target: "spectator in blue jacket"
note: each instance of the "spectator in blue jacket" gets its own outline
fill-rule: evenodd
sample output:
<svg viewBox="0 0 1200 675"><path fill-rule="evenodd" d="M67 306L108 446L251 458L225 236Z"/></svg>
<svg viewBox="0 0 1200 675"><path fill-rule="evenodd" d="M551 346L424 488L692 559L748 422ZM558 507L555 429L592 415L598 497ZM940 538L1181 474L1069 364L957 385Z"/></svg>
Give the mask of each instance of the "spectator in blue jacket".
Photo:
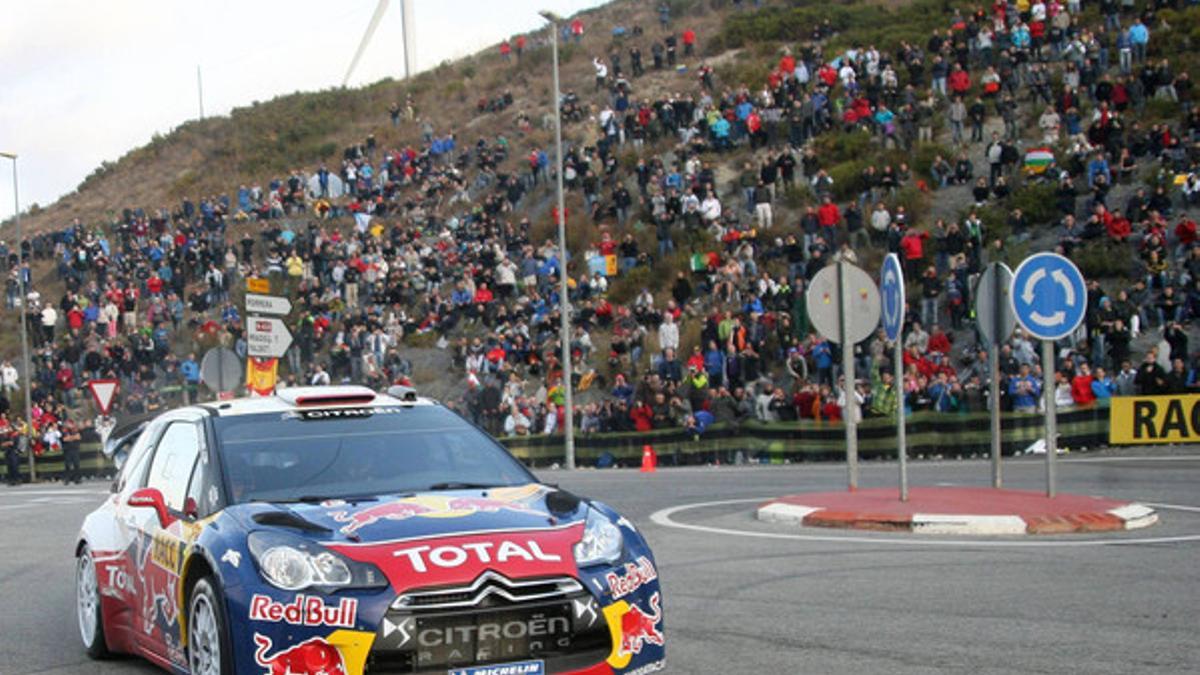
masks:
<svg viewBox="0 0 1200 675"><path fill-rule="evenodd" d="M1140 19L1137 19L1129 30L1129 38L1131 43L1133 54L1133 59L1135 63L1142 63L1146 57L1147 47L1150 36L1148 28L1144 25Z"/></svg>
<svg viewBox="0 0 1200 675"><path fill-rule="evenodd" d="M1028 364L1021 364L1018 375L1010 379L1008 387L1008 392L1013 402L1013 408L1015 412L1024 412L1031 413L1036 412L1039 398L1041 394L1041 382L1030 373L1030 368Z"/></svg>

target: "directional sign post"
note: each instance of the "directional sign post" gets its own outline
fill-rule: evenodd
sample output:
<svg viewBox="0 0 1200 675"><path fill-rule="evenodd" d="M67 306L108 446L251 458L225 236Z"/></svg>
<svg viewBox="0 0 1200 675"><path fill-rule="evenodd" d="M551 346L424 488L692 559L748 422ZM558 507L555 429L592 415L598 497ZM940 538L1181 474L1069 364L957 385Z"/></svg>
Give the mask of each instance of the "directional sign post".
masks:
<svg viewBox="0 0 1200 675"><path fill-rule="evenodd" d="M1008 297L1013 277L1011 269L1003 263L996 262L989 265L979 279L975 291L975 312L979 330L983 340L989 347L989 398L993 487L1002 488L1002 471L1001 458L1002 446L999 380L999 350L1002 343L1009 338L1015 328L1016 320Z"/></svg>
<svg viewBox="0 0 1200 675"><path fill-rule="evenodd" d="M902 266L898 256L890 252L883 261L880 287L882 323L887 338L893 342L893 366L894 370L893 387L897 394L897 441L900 478L900 499L903 503L908 500L908 481L907 477L905 408L903 394L903 356L902 333L905 316L905 285Z"/></svg>
<svg viewBox="0 0 1200 675"><path fill-rule="evenodd" d="M1056 434L1056 415L1054 399L1056 361L1054 342L1072 333L1085 317L1087 301L1085 281L1079 270L1069 259L1055 253L1038 253L1024 260L1014 273L1010 294L1013 310L1019 323L1033 336L1042 340L1043 394L1045 405L1047 496L1054 497L1056 492L1055 464L1057 451Z"/></svg>
<svg viewBox="0 0 1200 675"><path fill-rule="evenodd" d="M280 296L274 296L251 293L246 293L244 300L244 305L247 312L284 316L290 313L292 308L292 304L288 298Z"/></svg>
<svg viewBox="0 0 1200 675"><path fill-rule="evenodd" d="M846 436L849 490L856 490L858 481L857 446L857 425L858 405L856 397L853 349L855 345L870 335L880 323L880 295L875 283L865 271L851 264L840 261L822 269L813 279L806 294L806 305L810 319L820 333L841 346L843 365L843 394L845 402L843 413Z"/></svg>
<svg viewBox="0 0 1200 675"><path fill-rule="evenodd" d="M270 317L249 316L246 321L247 325L247 352L249 356L261 358L282 358L292 342L292 335L282 320Z"/></svg>

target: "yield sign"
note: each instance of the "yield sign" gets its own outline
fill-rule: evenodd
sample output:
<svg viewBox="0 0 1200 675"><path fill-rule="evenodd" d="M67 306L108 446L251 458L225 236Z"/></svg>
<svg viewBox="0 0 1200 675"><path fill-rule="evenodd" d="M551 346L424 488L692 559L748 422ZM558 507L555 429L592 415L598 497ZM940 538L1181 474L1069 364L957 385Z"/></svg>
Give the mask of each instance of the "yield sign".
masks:
<svg viewBox="0 0 1200 675"><path fill-rule="evenodd" d="M119 387L119 382L115 379L96 379L88 381L88 387L92 395L94 401L99 409L101 414L107 416L110 411L117 392Z"/></svg>

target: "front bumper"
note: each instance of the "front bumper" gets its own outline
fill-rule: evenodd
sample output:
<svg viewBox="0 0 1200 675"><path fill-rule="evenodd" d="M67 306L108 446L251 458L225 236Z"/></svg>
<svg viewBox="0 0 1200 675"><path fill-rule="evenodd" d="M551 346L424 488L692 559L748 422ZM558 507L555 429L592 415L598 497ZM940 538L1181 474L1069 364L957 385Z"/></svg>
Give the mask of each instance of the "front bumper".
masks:
<svg viewBox="0 0 1200 675"><path fill-rule="evenodd" d="M228 599L237 673L310 673L314 675L355 675L383 673L444 673L454 668L535 660L544 662L545 672L596 675L653 671L661 667L664 653L661 596L656 579L634 588L618 587L619 600L612 596L610 579L619 578L625 569L613 567L584 572L559 594L543 593L555 580L503 580L485 587L512 591L504 582L527 585L526 597L498 592L471 595L468 589L423 589L398 596L392 590L306 595L259 587L256 593ZM541 589L528 586L534 581L544 581Z"/></svg>

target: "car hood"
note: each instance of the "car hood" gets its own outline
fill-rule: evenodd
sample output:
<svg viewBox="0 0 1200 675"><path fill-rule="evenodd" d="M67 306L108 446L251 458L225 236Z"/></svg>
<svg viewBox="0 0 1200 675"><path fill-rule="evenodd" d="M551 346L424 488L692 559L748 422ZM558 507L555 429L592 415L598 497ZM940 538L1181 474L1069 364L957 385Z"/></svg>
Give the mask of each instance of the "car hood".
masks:
<svg viewBox="0 0 1200 675"><path fill-rule="evenodd" d="M581 539L588 506L572 494L543 485L531 484L525 486L384 496L370 500L353 502L334 500L319 503L247 504L234 507L249 529L283 528L301 533L350 558L379 566L397 591L415 587L469 582L488 569L512 578L576 574L572 546Z"/></svg>
<svg viewBox="0 0 1200 675"><path fill-rule="evenodd" d="M256 502L233 507L234 515L244 522L248 529L279 527L299 530L318 540L329 543L366 543L486 531L539 529L563 525L582 520L586 515L586 507L577 496L540 483L521 486L465 490L450 490L380 496L357 501L329 500L320 503Z"/></svg>

